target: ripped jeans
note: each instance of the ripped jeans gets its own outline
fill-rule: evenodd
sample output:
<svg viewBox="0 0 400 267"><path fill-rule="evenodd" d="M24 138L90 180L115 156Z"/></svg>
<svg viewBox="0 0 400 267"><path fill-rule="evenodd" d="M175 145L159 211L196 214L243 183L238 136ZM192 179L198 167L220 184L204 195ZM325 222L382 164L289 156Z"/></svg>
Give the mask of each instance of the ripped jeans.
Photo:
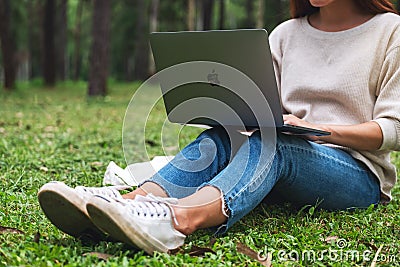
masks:
<svg viewBox="0 0 400 267"><path fill-rule="evenodd" d="M218 232L224 232L258 205L272 191L284 197L285 200L301 206L318 204L318 207L329 210L340 210L352 208L365 208L380 201L380 189L379 182L367 167L342 150L315 143L298 137L277 133L273 151L269 160L263 160L261 156L264 143L258 130L249 137L241 136L243 141L236 151L231 148L230 135L222 128L213 128L203 132L197 139L185 147L176 157L149 180L161 186L170 197L181 198L191 195L204 186L214 186L222 192L229 216L225 224L219 227Z"/></svg>

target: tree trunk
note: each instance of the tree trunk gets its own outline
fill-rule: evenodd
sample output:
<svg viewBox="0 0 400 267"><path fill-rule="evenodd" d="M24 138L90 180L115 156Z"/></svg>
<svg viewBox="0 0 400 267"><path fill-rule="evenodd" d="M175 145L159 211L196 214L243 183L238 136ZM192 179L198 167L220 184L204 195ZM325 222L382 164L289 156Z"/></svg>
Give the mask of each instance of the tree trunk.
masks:
<svg viewBox="0 0 400 267"><path fill-rule="evenodd" d="M148 31L147 6L147 0L136 0L137 6L136 11L137 9L136 34L135 59L134 68L134 79L139 80L146 80L149 76L148 69L149 71L149 52L148 37L149 29Z"/></svg>
<svg viewBox="0 0 400 267"><path fill-rule="evenodd" d="M66 76L66 55L67 33L67 0L58 0L57 3L56 15L57 13L56 22L56 61L56 72L58 80L65 80Z"/></svg>
<svg viewBox="0 0 400 267"><path fill-rule="evenodd" d="M220 0L219 11L219 29L223 30L224 29L225 15L225 0Z"/></svg>
<svg viewBox="0 0 400 267"><path fill-rule="evenodd" d="M79 80L81 71L81 65L82 61L81 56L81 40L82 22L82 18L83 6L84 0L79 0L78 3L76 13L76 23L73 35L74 39L74 48L73 63L73 67L74 71L73 78L75 81Z"/></svg>
<svg viewBox="0 0 400 267"><path fill-rule="evenodd" d="M257 3L257 18L256 27L260 29L264 28L265 24L264 22L265 10L265 0L258 0ZM279 2L280 2L280 0L276 0Z"/></svg>
<svg viewBox="0 0 400 267"><path fill-rule="evenodd" d="M282 0L278 0L280 1L276 1L276 15L277 13L276 20L276 25L280 24L281 23L285 20L284 12L284 8L283 5Z"/></svg>
<svg viewBox="0 0 400 267"><path fill-rule="evenodd" d="M196 10L196 1L194 0L188 0L187 17L187 29L190 31L194 31L195 29Z"/></svg>
<svg viewBox="0 0 400 267"><path fill-rule="evenodd" d="M159 6L160 0L151 0L150 13L149 24L150 32L152 32L156 31L158 26L158 22Z"/></svg>
<svg viewBox="0 0 400 267"><path fill-rule="evenodd" d="M214 0L204 0L202 1L203 5L203 30L211 30L212 23L212 19L213 11Z"/></svg>
<svg viewBox="0 0 400 267"><path fill-rule="evenodd" d="M196 9L196 30L199 31L203 30L203 11L204 7L203 0L194 0L197 2L195 3Z"/></svg>
<svg viewBox="0 0 400 267"><path fill-rule="evenodd" d="M109 59L110 28L111 1L107 0L95 0L94 4L92 26L92 44L90 56L89 86L88 91L88 96L96 96L98 95L105 96L107 92L107 83Z"/></svg>
<svg viewBox="0 0 400 267"><path fill-rule="evenodd" d="M246 4L245 5L247 16L246 15L245 26L247 28L254 28L255 24L254 17L254 8L253 4L254 4L253 0L246 0Z"/></svg>
<svg viewBox="0 0 400 267"><path fill-rule="evenodd" d="M14 89L15 85L16 75L16 61L15 40L11 30L11 15L10 0L0 0L0 33L2 54L3 58L4 72L4 87L9 90Z"/></svg>
<svg viewBox="0 0 400 267"><path fill-rule="evenodd" d="M55 86L56 76L55 65L56 61L55 59L56 55L55 50L55 15L54 17L55 9L55 0L46 0L45 7L45 11L43 25L44 34L43 51L44 60L43 63L43 75L44 81L46 86Z"/></svg>
<svg viewBox="0 0 400 267"><path fill-rule="evenodd" d="M42 29L43 21L42 23L43 11L43 6L41 2L41 1L33 0L27 1L28 17L28 22L29 26L28 33L28 38L29 60L29 80L42 75L42 63L43 58L42 53L43 51L41 42L36 41L39 40L43 40Z"/></svg>
<svg viewBox="0 0 400 267"><path fill-rule="evenodd" d="M149 24L150 32L154 32L157 31L158 25L159 4L159 2L161 0L152 0L151 2L150 15ZM152 53L150 49L149 50L149 74L154 74L155 72L155 67Z"/></svg>

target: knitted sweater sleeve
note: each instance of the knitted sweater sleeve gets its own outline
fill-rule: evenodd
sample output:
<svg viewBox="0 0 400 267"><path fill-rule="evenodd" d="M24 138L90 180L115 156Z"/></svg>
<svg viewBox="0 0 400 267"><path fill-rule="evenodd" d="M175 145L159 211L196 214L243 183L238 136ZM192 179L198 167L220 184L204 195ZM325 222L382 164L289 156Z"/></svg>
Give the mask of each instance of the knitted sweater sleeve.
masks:
<svg viewBox="0 0 400 267"><path fill-rule="evenodd" d="M373 120L378 123L381 128L383 135L383 142L379 150L400 150L400 46L397 46L388 51L382 66L377 93L377 97L373 113Z"/></svg>

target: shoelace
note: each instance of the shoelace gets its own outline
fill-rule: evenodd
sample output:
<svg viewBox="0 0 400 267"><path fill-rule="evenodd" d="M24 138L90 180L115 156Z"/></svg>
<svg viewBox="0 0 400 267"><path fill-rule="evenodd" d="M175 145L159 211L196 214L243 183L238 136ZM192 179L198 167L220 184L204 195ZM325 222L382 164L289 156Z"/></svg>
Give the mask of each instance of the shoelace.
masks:
<svg viewBox="0 0 400 267"><path fill-rule="evenodd" d="M130 187L131 186L119 185L118 186L98 187L91 187L77 186L76 189L91 193L93 195L98 195L115 198L121 198L121 194L118 192L121 190L129 189Z"/></svg>
<svg viewBox="0 0 400 267"><path fill-rule="evenodd" d="M129 208L132 213L136 213L138 216L142 216L146 217L148 216L152 217L156 216L159 217L163 216L166 217L170 214L176 225L179 225L177 220L175 214L174 210L171 205L177 204L178 200L175 198L167 198L157 197L151 194L145 196L137 195L134 200L130 199L126 199L118 200L120 202L124 205Z"/></svg>

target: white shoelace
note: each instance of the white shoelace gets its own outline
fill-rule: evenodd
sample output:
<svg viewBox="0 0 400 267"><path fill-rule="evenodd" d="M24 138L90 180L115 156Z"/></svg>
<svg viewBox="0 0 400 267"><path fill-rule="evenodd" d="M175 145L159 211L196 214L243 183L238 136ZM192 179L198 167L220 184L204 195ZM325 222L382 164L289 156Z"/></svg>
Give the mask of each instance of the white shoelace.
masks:
<svg viewBox="0 0 400 267"><path fill-rule="evenodd" d="M121 190L125 190L130 188L130 186L120 185L116 186L100 187L90 187L78 186L74 189L81 190L82 190L89 193L93 195L99 195L108 197L117 198L117 199L121 198L121 194L118 192Z"/></svg>
<svg viewBox="0 0 400 267"><path fill-rule="evenodd" d="M150 217L155 217L153 216L162 217L160 216L166 217L170 214L176 225L179 225L177 220L175 214L174 210L171 205L176 205L179 201L175 198L167 198L157 197L151 194L145 196L137 195L134 200L128 199L117 200L127 207L133 213L139 216Z"/></svg>

